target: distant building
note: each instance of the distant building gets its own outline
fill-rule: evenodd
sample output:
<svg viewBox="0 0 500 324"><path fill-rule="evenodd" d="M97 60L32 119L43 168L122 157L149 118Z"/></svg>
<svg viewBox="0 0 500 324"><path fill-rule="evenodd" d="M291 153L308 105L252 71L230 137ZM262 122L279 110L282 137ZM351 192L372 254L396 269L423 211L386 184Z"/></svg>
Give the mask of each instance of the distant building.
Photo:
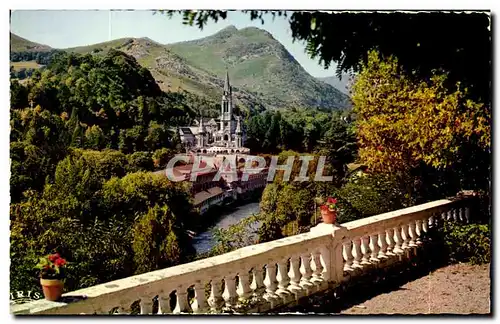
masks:
<svg viewBox="0 0 500 324"><path fill-rule="evenodd" d="M241 122L241 117L232 115L234 106L232 96L232 91L227 72L221 103L221 112L218 119L210 118L201 118L195 121L193 126L182 126L178 128L179 135L182 143L189 148L190 151L197 153L222 153L226 154L237 153L249 153L249 149L244 147L245 135Z"/></svg>
<svg viewBox="0 0 500 324"><path fill-rule="evenodd" d="M203 214L215 205L221 206L227 199L232 200L236 200L257 189L264 188L267 183L268 167L263 168L259 173L253 174L249 174L247 181L242 181L243 173L243 166L248 155L242 154L208 154L204 155L200 154L201 159L196 174L196 181L192 182L190 193L193 200L193 207ZM192 171L194 166L193 162L197 154L191 154L187 164L173 167L171 170L175 177L183 181L190 181ZM155 172L158 174L166 175L165 170ZM219 178L215 177L221 169ZM224 167L223 163L226 163Z"/></svg>

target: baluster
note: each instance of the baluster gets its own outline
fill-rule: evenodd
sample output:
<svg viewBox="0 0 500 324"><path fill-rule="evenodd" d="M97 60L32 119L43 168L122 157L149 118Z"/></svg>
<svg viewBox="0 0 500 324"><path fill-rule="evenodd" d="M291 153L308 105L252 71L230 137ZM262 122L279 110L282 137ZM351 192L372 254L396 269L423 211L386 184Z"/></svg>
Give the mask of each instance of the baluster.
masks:
<svg viewBox="0 0 500 324"><path fill-rule="evenodd" d="M301 274L300 286L304 289L309 292L314 286L312 282L311 281L312 274L312 270L310 266L311 262L311 257L310 253L305 253L307 254L302 254L300 257L301 261L301 265L299 269Z"/></svg>
<svg viewBox="0 0 500 324"><path fill-rule="evenodd" d="M286 298L290 293L287 289L288 286L290 282L290 279L288 275L288 258L284 259L282 259L277 263L278 267L278 271L276 279L277 279L278 283L278 288L276 292L279 295Z"/></svg>
<svg viewBox="0 0 500 324"><path fill-rule="evenodd" d="M370 265L371 263L369 261L371 254L371 252L369 248L369 240L370 240L369 236L363 236L361 240L362 244L362 259L361 264L364 265Z"/></svg>
<svg viewBox="0 0 500 324"><path fill-rule="evenodd" d="M415 226L416 228L416 222L414 221L410 221L408 225L408 231L409 239L408 246L412 248L413 248L417 247L416 240L417 236Z"/></svg>
<svg viewBox="0 0 500 324"><path fill-rule="evenodd" d="M321 277L322 281L326 283L331 279L331 280L335 280L334 275L336 274L332 273L332 269L333 265L330 263L332 262L331 257L329 246L325 245L322 245L316 250L319 261L320 266L321 264Z"/></svg>
<svg viewBox="0 0 500 324"><path fill-rule="evenodd" d="M386 256L388 244L387 245L386 234L385 228L384 230L380 231L378 235L378 243L380 247L380 249L377 256L378 259L387 259L388 257Z"/></svg>
<svg viewBox="0 0 500 324"><path fill-rule="evenodd" d="M453 208L452 210L453 220L454 222L458 222L459 218L458 220L458 210L457 208Z"/></svg>
<svg viewBox="0 0 500 324"><path fill-rule="evenodd" d="M242 271L238 274L239 280L238 286L237 288L238 300L243 302L247 300L251 297L252 293L250 286L249 280L249 276L248 272L244 271Z"/></svg>
<svg viewBox="0 0 500 324"><path fill-rule="evenodd" d="M224 277L225 287L224 291L222 295L223 298L225 302L226 307L231 308L235 306L236 306L237 295L236 290L235 275L229 275Z"/></svg>
<svg viewBox="0 0 500 324"><path fill-rule="evenodd" d="M434 221L435 216L434 213L431 213L431 214L427 221L427 228L430 229L428 228L433 228L435 225L435 219Z"/></svg>
<svg viewBox="0 0 500 324"><path fill-rule="evenodd" d="M445 222L445 220L444 219L437 216L439 214L437 213L442 213L440 212L432 212L433 216L432 221L433 219L432 227L441 227Z"/></svg>
<svg viewBox="0 0 500 324"><path fill-rule="evenodd" d="M174 314L183 313L189 312L189 304L187 300L187 291L185 287L181 285L176 290L176 306L173 311Z"/></svg>
<svg viewBox="0 0 500 324"><path fill-rule="evenodd" d="M256 265L252 270L253 274L253 278L252 282L250 286L253 291L253 298L257 301L261 301L265 291L265 286L263 280L263 265Z"/></svg>
<svg viewBox="0 0 500 324"><path fill-rule="evenodd" d="M223 305L223 301L221 289L221 278L213 278L211 281L211 290L208 302L212 311L216 312L220 311Z"/></svg>
<svg viewBox="0 0 500 324"><path fill-rule="evenodd" d="M422 222L422 229L425 236L427 236L429 231L429 219L424 219Z"/></svg>
<svg viewBox="0 0 500 324"><path fill-rule="evenodd" d="M470 206L466 206L465 209L465 220L466 224L469 224L470 222L470 213L471 209Z"/></svg>
<svg viewBox="0 0 500 324"><path fill-rule="evenodd" d="M378 243L378 233L377 233L370 235L369 239L370 245L369 245L371 252L370 261L374 262L378 262L381 261L377 258L380 250Z"/></svg>
<svg viewBox="0 0 500 324"><path fill-rule="evenodd" d="M170 298L170 297L169 293L163 293L165 294L161 294L158 299L159 303L159 307L158 314L167 314L171 313Z"/></svg>
<svg viewBox="0 0 500 324"><path fill-rule="evenodd" d="M461 206L460 208L459 206L458 213L458 217L461 223L465 223L464 209L465 208Z"/></svg>
<svg viewBox="0 0 500 324"><path fill-rule="evenodd" d="M355 254L353 263L353 267L356 268L362 268L361 261L362 263L362 256L361 245L362 245L360 236L359 238L358 236L357 238L353 239L354 250Z"/></svg>
<svg viewBox="0 0 500 324"><path fill-rule="evenodd" d="M313 273L311 281L316 285L320 285L324 280L322 277L323 267L321 262L320 251L318 250L314 250L312 254L313 256L311 262L311 268L313 272Z"/></svg>
<svg viewBox="0 0 500 324"><path fill-rule="evenodd" d="M343 243L343 254L345 261L344 267L344 271L346 271L350 272L354 270L352 267L353 263L354 257L352 253L352 241L349 240L349 241Z"/></svg>
<svg viewBox="0 0 500 324"><path fill-rule="evenodd" d="M290 269L288 275L290 279L290 283L287 289L293 293L296 297L296 300L304 295L304 290L300 285L301 278L300 267L300 257L296 255L295 255L290 258Z"/></svg>
<svg viewBox="0 0 500 324"><path fill-rule="evenodd" d="M266 265L266 273L264 281L264 284L266 288L266 292L264 296L264 297L267 301L271 303L271 308L275 306L277 301L279 297L275 292L277 288L276 271L276 265L271 262Z"/></svg>
<svg viewBox="0 0 500 324"><path fill-rule="evenodd" d="M194 313L201 314L199 313L204 313L207 311L209 307L207 301L205 297L205 288L203 282L199 281L196 281L194 288L195 294L194 301L191 307Z"/></svg>
<svg viewBox="0 0 500 324"><path fill-rule="evenodd" d="M427 218L422 220L422 241L425 242L431 241L430 237L429 236L429 218L428 220Z"/></svg>
<svg viewBox="0 0 500 324"><path fill-rule="evenodd" d="M400 255L404 253L403 249L402 248L402 243L403 241L401 235L401 230L399 226L398 226L394 228L394 237L395 245L393 251L395 254Z"/></svg>
<svg viewBox="0 0 500 324"><path fill-rule="evenodd" d="M401 248L405 251L409 249L409 242L408 225L406 224L404 224L401 226L402 230L402 243Z"/></svg>
<svg viewBox="0 0 500 324"><path fill-rule="evenodd" d="M145 295L140 297L140 313L141 315L146 314L152 314L153 302L152 297L150 296Z"/></svg>
<svg viewBox="0 0 500 324"><path fill-rule="evenodd" d="M386 235L387 247L385 255L388 257L391 257L396 255L394 251L395 246L394 235L394 229L392 228L388 229L386 229Z"/></svg>
<svg viewBox="0 0 500 324"><path fill-rule="evenodd" d="M415 221L416 227L416 244L417 246L421 246L423 243L423 231L422 229L423 225L423 221L419 219Z"/></svg>

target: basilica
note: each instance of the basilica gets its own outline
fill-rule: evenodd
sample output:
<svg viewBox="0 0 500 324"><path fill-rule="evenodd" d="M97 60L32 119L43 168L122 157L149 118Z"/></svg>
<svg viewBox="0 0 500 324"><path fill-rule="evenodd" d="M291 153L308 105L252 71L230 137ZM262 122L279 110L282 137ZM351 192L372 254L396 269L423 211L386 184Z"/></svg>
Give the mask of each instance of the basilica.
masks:
<svg viewBox="0 0 500 324"><path fill-rule="evenodd" d="M183 126L178 129L181 141L191 152L198 153L221 153L225 154L238 153L249 153L249 149L244 147L245 135L240 116L233 116L233 108L232 91L228 73L226 73L226 78L222 97L220 117L218 119L212 118L201 118L195 121L193 126Z"/></svg>

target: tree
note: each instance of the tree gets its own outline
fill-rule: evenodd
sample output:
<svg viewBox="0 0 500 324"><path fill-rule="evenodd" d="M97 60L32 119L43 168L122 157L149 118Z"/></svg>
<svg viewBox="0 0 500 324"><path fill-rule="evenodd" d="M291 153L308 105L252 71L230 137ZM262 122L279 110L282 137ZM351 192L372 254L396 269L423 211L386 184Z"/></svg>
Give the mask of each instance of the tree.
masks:
<svg viewBox="0 0 500 324"><path fill-rule="evenodd" d="M171 266L179 263L181 256L181 249L176 235L172 226L174 217L167 207L161 208L157 205L147 211L148 212L140 217L133 230L133 241L132 246L134 253L134 260L137 274Z"/></svg>
<svg viewBox="0 0 500 324"><path fill-rule="evenodd" d="M155 169L156 168L165 168L170 160L172 159L175 154L173 150L165 148L163 148L155 151L152 156Z"/></svg>
<svg viewBox="0 0 500 324"><path fill-rule="evenodd" d="M340 115L333 115L328 124L327 129L317 147L318 154L326 156L328 164L335 178L334 183L339 187L341 186L347 174L347 165L354 162L357 157L358 149L356 140L356 134L352 126L345 121Z"/></svg>
<svg viewBox="0 0 500 324"><path fill-rule="evenodd" d="M152 155L154 155L150 152L135 152L127 156L128 160L128 172L147 171L153 171L154 167L154 165Z"/></svg>
<svg viewBox="0 0 500 324"><path fill-rule="evenodd" d="M97 150L102 149L106 146L105 145L106 139L102 130L99 126L95 125L94 125L90 127L85 131L85 133L84 144L85 148Z"/></svg>
<svg viewBox="0 0 500 324"><path fill-rule="evenodd" d="M357 123L360 159L372 170L386 172L407 172L418 169L423 175L431 170L455 172L455 178L464 178L464 174L472 172L481 179L488 180L489 151L491 138L490 129L491 117L484 104L478 103L468 98L468 91L458 82L453 92L445 86L449 77L445 74L436 73L429 80L417 81L402 70L397 59L393 57L383 58L373 50L369 55L369 60L363 67L354 84L352 98L358 118ZM482 172L471 166L482 165ZM474 188L453 188L457 190ZM483 190L487 184L483 182ZM471 159L476 159L474 164Z"/></svg>
<svg viewBox="0 0 500 324"><path fill-rule="evenodd" d="M11 104L11 108L16 109L24 108L28 106L28 96L27 89L23 86L16 80L11 80L10 87L11 101L10 99Z"/></svg>

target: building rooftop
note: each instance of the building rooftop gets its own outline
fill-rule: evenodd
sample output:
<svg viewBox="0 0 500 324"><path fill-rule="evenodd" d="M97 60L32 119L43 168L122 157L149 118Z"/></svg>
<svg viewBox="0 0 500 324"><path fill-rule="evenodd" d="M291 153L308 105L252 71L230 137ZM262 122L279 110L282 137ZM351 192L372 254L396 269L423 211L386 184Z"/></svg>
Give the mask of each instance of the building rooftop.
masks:
<svg viewBox="0 0 500 324"><path fill-rule="evenodd" d="M195 194L193 203L195 207L196 206L208 199L216 196L224 192L224 190L220 187L213 187Z"/></svg>

